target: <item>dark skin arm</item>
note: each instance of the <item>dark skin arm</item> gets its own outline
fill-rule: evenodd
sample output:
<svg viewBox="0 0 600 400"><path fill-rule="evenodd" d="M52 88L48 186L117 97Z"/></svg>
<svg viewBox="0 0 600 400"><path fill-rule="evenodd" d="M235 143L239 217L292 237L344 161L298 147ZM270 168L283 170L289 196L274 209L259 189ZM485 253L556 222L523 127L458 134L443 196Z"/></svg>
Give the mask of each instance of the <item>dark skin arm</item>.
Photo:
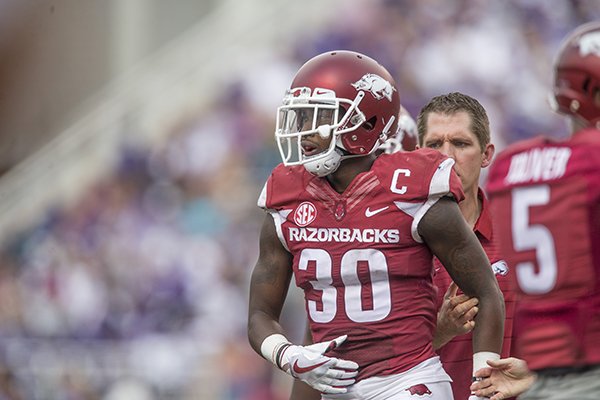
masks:
<svg viewBox="0 0 600 400"><path fill-rule="evenodd" d="M491 269L489 260L476 236L465 221L456 202L449 198L442 198L431 207L421 220L418 227L419 233L432 252L444 265L452 279L465 294L470 297L475 297L479 300L473 335L473 352L487 351L500 354L503 340L505 314L503 296Z"/></svg>
<svg viewBox="0 0 600 400"><path fill-rule="evenodd" d="M251 277L249 301L248 326L248 339L253 349L260 355L262 342L268 336L275 333L285 334L279 322L279 318L286 298L292 274L292 256L283 246L277 236L274 222L270 215L266 215L260 233L259 256Z"/></svg>

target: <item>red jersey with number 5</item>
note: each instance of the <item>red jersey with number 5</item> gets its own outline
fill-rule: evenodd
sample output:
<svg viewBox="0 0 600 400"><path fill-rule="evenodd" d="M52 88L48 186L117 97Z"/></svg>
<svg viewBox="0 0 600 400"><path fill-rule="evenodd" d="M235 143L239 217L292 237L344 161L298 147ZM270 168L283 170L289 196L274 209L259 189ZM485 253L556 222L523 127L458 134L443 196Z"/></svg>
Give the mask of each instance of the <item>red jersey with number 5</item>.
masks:
<svg viewBox="0 0 600 400"><path fill-rule="evenodd" d="M487 192L490 198L496 231L501 245L501 252L513 271L519 296L514 321L513 354L526 360L532 369L537 370L548 368L600 364L600 131L589 129L579 132L567 141L559 142L538 138L515 144L500 154L492 166L488 178Z"/></svg>
<svg viewBox="0 0 600 400"><path fill-rule="evenodd" d="M354 361L361 365L358 379L400 373L435 355L431 345L436 313L435 294L432 282L432 254L419 236L417 226L425 212L441 197L451 195L460 201L463 197L460 180L452 169L453 161L432 150L426 149L413 152L380 155L369 171L358 175L342 194L333 190L326 179L309 174L303 167L275 167L257 203L272 214L280 240L293 256L293 269L296 285L304 291L305 305L314 342L319 342L347 334L347 342L327 355Z"/></svg>

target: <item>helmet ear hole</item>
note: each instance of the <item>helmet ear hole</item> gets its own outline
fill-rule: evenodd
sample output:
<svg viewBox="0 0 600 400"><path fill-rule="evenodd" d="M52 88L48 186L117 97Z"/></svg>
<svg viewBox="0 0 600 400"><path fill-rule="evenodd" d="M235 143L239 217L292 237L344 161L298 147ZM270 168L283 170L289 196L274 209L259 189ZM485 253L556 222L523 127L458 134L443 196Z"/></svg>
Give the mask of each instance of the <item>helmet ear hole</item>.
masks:
<svg viewBox="0 0 600 400"><path fill-rule="evenodd" d="M362 126L365 130L370 131L374 129L376 124L376 120L377 120L375 116L373 116L373 117L363 123Z"/></svg>
<svg viewBox="0 0 600 400"><path fill-rule="evenodd" d="M589 88L590 84L590 79L589 77L585 79L582 85L582 88L583 92L587 92Z"/></svg>

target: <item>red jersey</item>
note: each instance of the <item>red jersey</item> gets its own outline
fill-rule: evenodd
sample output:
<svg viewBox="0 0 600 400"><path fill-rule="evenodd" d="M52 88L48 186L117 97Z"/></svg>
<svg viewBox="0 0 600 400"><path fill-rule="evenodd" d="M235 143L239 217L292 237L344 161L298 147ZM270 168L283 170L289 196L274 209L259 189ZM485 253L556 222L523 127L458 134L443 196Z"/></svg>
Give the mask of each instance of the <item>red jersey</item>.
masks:
<svg viewBox="0 0 600 400"><path fill-rule="evenodd" d="M513 271L509 269L500 252L493 232L492 217L487 199L480 188L478 196L482 204L481 214L475 224L474 231L486 253L489 259L501 290L504 296L506 317L504 327L504 336L501 356L506 358L510 355L513 332L513 318L515 302L515 294L511 284L511 278ZM472 374L472 332L456 337L437 350L444 367L453 380L452 388L455 399L465 399L469 397ZM437 299L438 309L442 305L445 293L452 280L447 272L436 257L435 262L434 284L438 291ZM459 288L458 295L463 292Z"/></svg>
<svg viewBox="0 0 600 400"><path fill-rule="evenodd" d="M272 214L280 240L293 256L293 270L297 286L303 290L310 328L315 342L330 340L342 334L349 335L343 346L327 354L356 362L360 365L358 379L403 372L435 355L432 348L432 334L436 319L435 293L432 281L432 254L417 232L418 223L427 210L441 197L451 195L460 201L463 197L460 180L453 171L453 161L433 150L425 149L419 151L380 155L369 171L359 174L342 194L332 189L327 180L310 174L302 167L275 167L257 203Z"/></svg>
<svg viewBox="0 0 600 400"><path fill-rule="evenodd" d="M487 190L492 206L496 231L500 241L501 251L513 273L519 296L515 313L513 354L526 360L532 370L559 367L568 367L600 363L600 131L588 129L579 132L567 141L558 142L540 137L513 145L499 155L489 173Z"/></svg>

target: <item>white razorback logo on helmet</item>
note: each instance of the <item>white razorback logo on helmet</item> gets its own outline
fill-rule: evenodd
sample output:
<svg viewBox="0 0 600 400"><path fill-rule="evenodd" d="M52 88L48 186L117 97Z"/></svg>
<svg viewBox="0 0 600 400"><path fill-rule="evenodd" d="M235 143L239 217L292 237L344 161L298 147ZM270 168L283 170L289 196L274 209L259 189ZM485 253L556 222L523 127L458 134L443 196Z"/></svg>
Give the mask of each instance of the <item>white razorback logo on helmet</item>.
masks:
<svg viewBox="0 0 600 400"><path fill-rule="evenodd" d="M390 101L392 101L392 93L396 90L390 82L375 74L368 73L364 75L361 79L351 85L358 90L362 90L371 92L374 97L378 100L380 100L385 97Z"/></svg>
<svg viewBox="0 0 600 400"><path fill-rule="evenodd" d="M600 57L600 32L593 32L582 35L579 40L579 51L581 56L583 57L591 54Z"/></svg>
<svg viewBox="0 0 600 400"><path fill-rule="evenodd" d="M508 274L508 270L509 270L507 263L503 260L499 260L491 265L493 271L495 275L497 275L504 276Z"/></svg>

